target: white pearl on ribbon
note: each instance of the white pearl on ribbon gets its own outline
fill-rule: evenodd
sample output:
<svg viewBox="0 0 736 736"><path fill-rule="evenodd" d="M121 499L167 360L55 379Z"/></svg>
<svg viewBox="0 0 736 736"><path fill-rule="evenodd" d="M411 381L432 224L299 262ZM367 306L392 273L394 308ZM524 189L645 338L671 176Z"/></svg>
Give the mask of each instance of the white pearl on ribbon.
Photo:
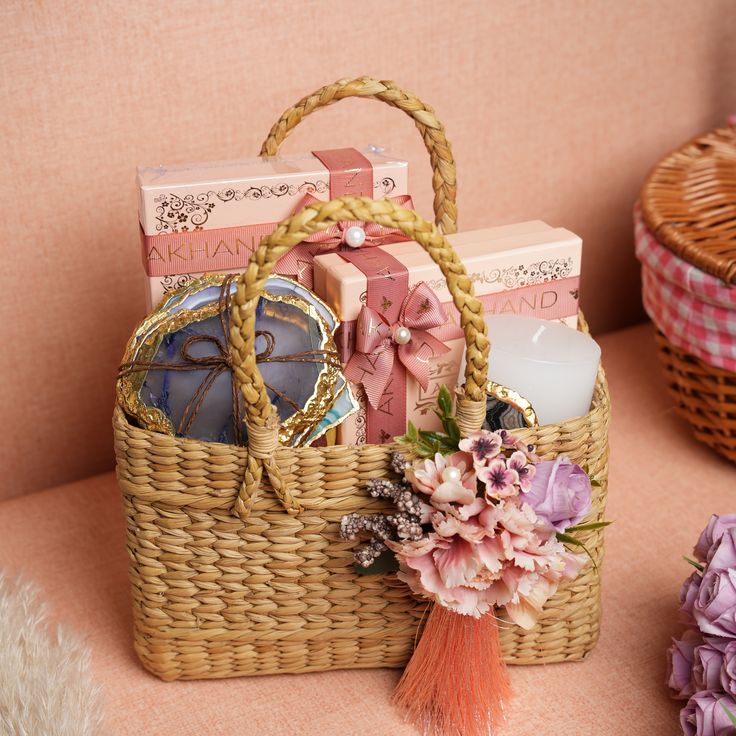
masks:
<svg viewBox="0 0 736 736"><path fill-rule="evenodd" d="M459 468L452 466L448 466L443 470L442 475L442 480L445 482L456 482L460 481L461 477L461 471Z"/></svg>
<svg viewBox="0 0 736 736"><path fill-rule="evenodd" d="M366 237L364 229L359 226L351 226L346 231L344 237L344 241L346 245L352 248L360 248L365 243Z"/></svg>
<svg viewBox="0 0 736 736"><path fill-rule="evenodd" d="M410 331L407 327L401 326L397 327L393 333L393 341L398 344L402 345L406 344L410 342L412 336Z"/></svg>

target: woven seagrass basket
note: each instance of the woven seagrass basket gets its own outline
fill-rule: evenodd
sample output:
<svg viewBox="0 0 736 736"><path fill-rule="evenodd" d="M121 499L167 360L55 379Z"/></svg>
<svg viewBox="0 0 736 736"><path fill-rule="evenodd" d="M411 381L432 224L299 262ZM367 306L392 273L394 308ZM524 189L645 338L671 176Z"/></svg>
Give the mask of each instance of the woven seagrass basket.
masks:
<svg viewBox="0 0 736 736"><path fill-rule="evenodd" d="M720 278L725 286L736 288L736 127L728 126L695 138L659 162L647 178L641 192L641 205L644 222L660 243L704 272ZM736 461L736 374L707 362L674 344L666 334L665 325L658 325L657 344L667 384L679 412L691 425L696 438L732 461Z"/></svg>
<svg viewBox="0 0 736 736"><path fill-rule="evenodd" d="M347 197L310 206L281 224L263 240L240 279L231 314L230 348L235 378L245 398L250 447L240 447L174 437L134 427L118 405L113 418L118 475L125 509L134 611L135 648L145 667L165 680L314 671L341 668L403 667L410 658L427 606L393 575L358 575L355 571L351 544L339 539L340 518L346 513L383 511L383 502L369 497L364 488L366 480L389 475L392 445L377 445L292 448L278 445L270 404L254 358L254 308L267 278L280 256L311 234L344 220L369 221L397 228L422 245L441 268L458 309L467 344L465 384L456 410L464 432L479 429L484 416L488 348L482 311L463 266L441 233L455 229L455 168L443 128L430 108L391 83L362 78L326 86L288 110L272 130L261 152L274 155L281 141L302 117L317 108L350 96L377 98L403 110L413 118L427 145L434 173L436 226L389 201ZM596 564L588 563L575 581L564 583L548 603L536 627L529 631L502 625L502 648L509 663L528 664L582 659L597 641L600 619L600 567L603 551L601 530L583 536ZM587 466L601 485L594 489L592 520L602 520L607 490L609 396L601 369L590 414L560 424L525 430L520 434L546 458L562 453Z"/></svg>

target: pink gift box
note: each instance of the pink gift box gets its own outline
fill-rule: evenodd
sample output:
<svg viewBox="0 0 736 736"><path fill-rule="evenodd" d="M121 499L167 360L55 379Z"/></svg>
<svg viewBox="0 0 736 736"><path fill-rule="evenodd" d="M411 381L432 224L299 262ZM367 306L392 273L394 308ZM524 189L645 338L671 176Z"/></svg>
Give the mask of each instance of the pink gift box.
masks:
<svg viewBox="0 0 736 736"><path fill-rule="evenodd" d="M577 318L582 242L578 236L563 228L552 228L539 220L449 235L448 239L463 262L486 314L517 313L561 321L573 328L577 327ZM409 374L406 384L406 418L425 429L440 429L439 422L432 411L439 386L444 384L452 389L457 385L459 368L464 346L459 317L439 268L416 242L376 246L402 263L408 272L409 289L420 282L426 282L444 307L450 320L443 326L429 331L451 350L430 361L429 384L426 390ZM315 257L314 266L315 292L333 308L343 323L339 343L342 361L346 364L352 353L356 321L364 303L368 285L367 277L360 269L335 252ZM363 388L355 387L364 408L339 426L337 439L340 444L361 444L367 441L367 424L376 413L367 412ZM395 405L387 402L386 413L395 412Z"/></svg>
<svg viewBox="0 0 736 736"><path fill-rule="evenodd" d="M212 272L242 270L263 236L271 232L277 223L296 212L307 195L323 201L346 194L355 194L377 198L402 196L408 194L408 162L384 152L380 147L371 146L362 150L340 149L288 156L262 157L237 161L138 168L139 210L144 265L146 272L149 305L157 303L165 286L178 280L172 277Z"/></svg>

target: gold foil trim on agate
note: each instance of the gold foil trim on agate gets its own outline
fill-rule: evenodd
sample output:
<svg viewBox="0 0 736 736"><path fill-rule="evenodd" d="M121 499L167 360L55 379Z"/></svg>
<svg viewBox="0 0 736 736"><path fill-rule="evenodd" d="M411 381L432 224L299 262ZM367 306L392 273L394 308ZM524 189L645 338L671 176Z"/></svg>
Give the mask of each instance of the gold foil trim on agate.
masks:
<svg viewBox="0 0 736 736"><path fill-rule="evenodd" d="M518 411L527 427L535 427L539 425L538 419L535 411L530 402L515 391L493 381L488 381L486 389L487 394Z"/></svg>
<svg viewBox="0 0 736 736"><path fill-rule="evenodd" d="M358 409L348 385L336 394L335 388L343 374L333 337L333 330L316 307L299 296L274 294L267 291L263 294L268 303L285 303L295 307L307 318L311 318L319 326L320 340L317 350L325 354L325 361L315 383L314 389L303 408L280 423L279 441L289 446L296 437L302 443L310 436L341 395L347 390L354 408L337 421L325 427L313 441ZM143 321L128 342L121 363L147 363L152 361L165 335L179 330L187 325L219 315L219 303L215 301L194 309L184 308L172 315L167 312L180 304L189 296L212 286L221 286L225 276L218 274L208 274L176 290L163 299L157 310ZM125 412L137 420L144 429L175 436L175 429L170 419L159 409L144 404L140 397L140 392L145 380L146 370L142 369L123 376L117 382L118 399ZM330 308L321 299L316 300L333 315L336 329L339 322ZM296 324L299 317L292 315L287 321Z"/></svg>

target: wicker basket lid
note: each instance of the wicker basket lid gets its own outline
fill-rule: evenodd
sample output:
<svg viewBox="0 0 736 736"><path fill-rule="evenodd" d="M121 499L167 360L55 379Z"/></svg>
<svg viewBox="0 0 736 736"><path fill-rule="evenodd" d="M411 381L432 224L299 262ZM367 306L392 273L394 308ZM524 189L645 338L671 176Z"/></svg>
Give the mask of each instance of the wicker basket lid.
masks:
<svg viewBox="0 0 736 736"><path fill-rule="evenodd" d="M647 178L641 192L642 211L646 224L660 242L681 257L704 271L718 277L731 286L736 284L736 126L728 126L697 137L659 162Z"/></svg>

